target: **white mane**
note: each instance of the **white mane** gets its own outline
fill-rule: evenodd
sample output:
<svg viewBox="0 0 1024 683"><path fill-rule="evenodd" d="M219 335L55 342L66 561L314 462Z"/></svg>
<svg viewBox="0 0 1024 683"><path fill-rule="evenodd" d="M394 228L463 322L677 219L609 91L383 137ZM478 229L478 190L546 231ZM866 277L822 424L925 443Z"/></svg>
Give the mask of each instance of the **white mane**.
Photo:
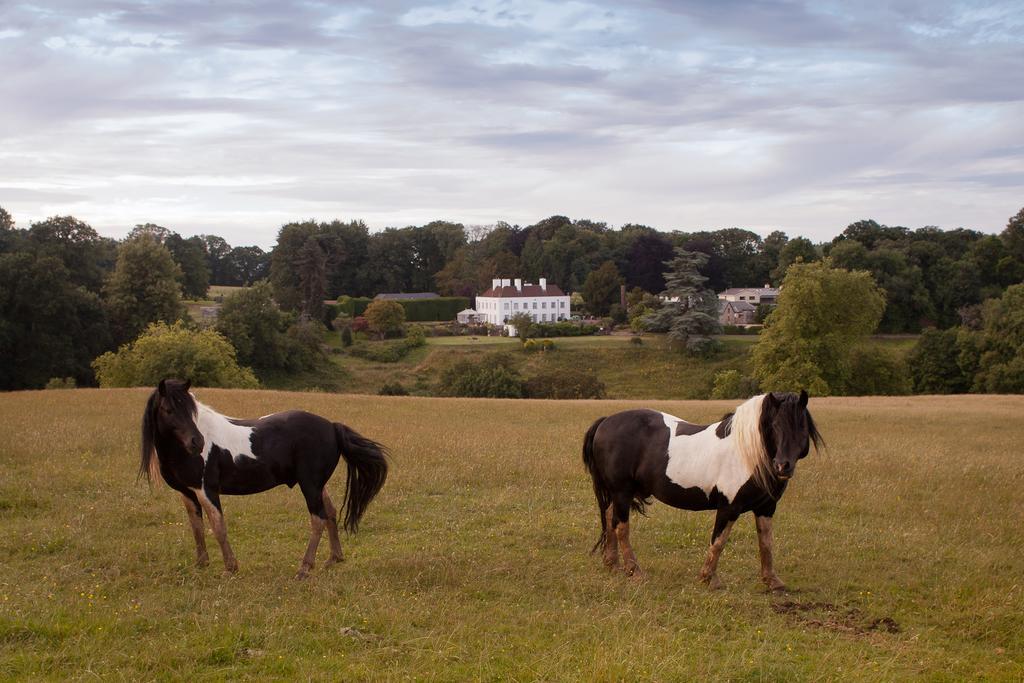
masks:
<svg viewBox="0 0 1024 683"><path fill-rule="evenodd" d="M731 433L738 454L748 467L755 482L765 490L769 490L770 457L766 450L760 428L763 406L766 395L762 394L750 398L738 407L732 416Z"/></svg>

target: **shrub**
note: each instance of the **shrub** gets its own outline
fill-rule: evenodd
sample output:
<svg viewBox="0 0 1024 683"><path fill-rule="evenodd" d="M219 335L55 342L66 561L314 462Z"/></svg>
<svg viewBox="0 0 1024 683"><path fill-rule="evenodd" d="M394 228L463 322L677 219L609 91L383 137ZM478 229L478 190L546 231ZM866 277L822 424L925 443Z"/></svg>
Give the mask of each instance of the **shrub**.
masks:
<svg viewBox="0 0 1024 683"><path fill-rule="evenodd" d="M550 339L527 339L523 344L523 350L528 353L537 352L544 352L554 350L556 346L554 341Z"/></svg>
<svg viewBox="0 0 1024 683"><path fill-rule="evenodd" d="M449 396L503 398L519 398L523 395L522 378L513 365L511 355L500 353L492 353L485 356L478 361L464 360L457 362L442 373L439 388L441 394Z"/></svg>
<svg viewBox="0 0 1024 683"><path fill-rule="evenodd" d="M638 346L643 344L643 339L639 336L632 336L630 339L630 343Z"/></svg>
<svg viewBox="0 0 1024 683"><path fill-rule="evenodd" d="M364 332L368 330L368 323L365 317L361 316L354 317L350 326L353 333Z"/></svg>
<svg viewBox="0 0 1024 683"><path fill-rule="evenodd" d="M718 372L714 378L714 384L711 395L711 399L734 399L747 398L758 393L758 384L755 378L744 376L737 370L731 369Z"/></svg>
<svg viewBox="0 0 1024 683"><path fill-rule="evenodd" d="M389 334L400 332L403 328L405 320L405 310L398 302L387 300L374 300L367 308L364 314L369 330L379 335L380 340Z"/></svg>
<svg viewBox="0 0 1024 683"><path fill-rule="evenodd" d="M420 347L426 345L426 335L423 326L415 324L407 326L406 331L405 343L410 348Z"/></svg>
<svg viewBox="0 0 1024 683"><path fill-rule="evenodd" d="M604 398L606 390L604 383L599 380L595 374L583 370L570 369L564 370L542 372L528 379L524 385L524 394L530 398L559 399L597 399Z"/></svg>
<svg viewBox="0 0 1024 683"><path fill-rule="evenodd" d="M251 369L238 366L234 349L225 337L211 329L197 331L189 329L179 321L172 325L153 323L134 341L122 346L116 353L108 352L94 360L93 367L101 387L154 386L167 377L189 378L197 385L212 387L257 388L258 383Z"/></svg>
<svg viewBox="0 0 1024 683"><path fill-rule="evenodd" d="M66 377L62 378L58 377L54 377L49 380L45 386L45 389L50 390L75 389L77 387L77 383L74 377Z"/></svg>
<svg viewBox="0 0 1024 683"><path fill-rule="evenodd" d="M733 335L756 335L760 334L762 328L759 326L722 325L722 334Z"/></svg>
<svg viewBox="0 0 1024 683"><path fill-rule="evenodd" d="M845 393L852 395L902 395L910 393L911 383L906 364L901 357L889 350L871 346L856 346L852 351L850 357L850 374Z"/></svg>
<svg viewBox="0 0 1024 683"><path fill-rule="evenodd" d="M965 393L970 388L970 380L961 369L958 363L957 331L953 329L945 330L927 329L922 334L917 343L906 358L914 393L933 394Z"/></svg>
<svg viewBox="0 0 1024 683"><path fill-rule="evenodd" d="M378 395L387 396L405 396L410 395L408 391L400 382L394 381L396 382L389 382L382 385L378 392Z"/></svg>
<svg viewBox="0 0 1024 683"><path fill-rule="evenodd" d="M385 342L363 342L357 343L350 347L348 352L353 356L376 362L390 363L399 361L409 353L410 347L402 340Z"/></svg>
<svg viewBox="0 0 1024 683"><path fill-rule="evenodd" d="M353 338L351 326L345 326L341 332L341 343L343 347L347 348L353 345Z"/></svg>
<svg viewBox="0 0 1024 683"><path fill-rule="evenodd" d="M595 334L598 330L597 326L586 324L581 324L565 321L553 323L532 323L529 327L529 331L528 336L533 338L540 337L564 337L587 336Z"/></svg>

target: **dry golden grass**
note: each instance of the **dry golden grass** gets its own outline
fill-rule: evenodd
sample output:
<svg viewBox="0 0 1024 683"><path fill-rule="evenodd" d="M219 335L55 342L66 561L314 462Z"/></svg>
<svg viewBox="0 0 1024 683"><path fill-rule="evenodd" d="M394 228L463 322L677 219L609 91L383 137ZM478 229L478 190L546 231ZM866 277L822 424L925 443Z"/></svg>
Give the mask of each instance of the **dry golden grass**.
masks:
<svg viewBox="0 0 1024 683"><path fill-rule="evenodd" d="M711 593L694 580L710 533L711 513L681 512L657 505L634 525L633 544L650 578L640 584L606 572L588 551L597 535L597 512L579 454L581 436L594 417L644 404L697 420L714 420L736 402L556 402L438 399L199 390L201 400L230 415L258 415L298 406L344 422L393 448L393 473L357 535L343 540L348 560L301 583L293 580L309 527L299 492L286 489L225 501L227 523L242 570L233 578L222 577L213 543L211 567L196 570L187 526L176 493L135 483L139 422L145 390L78 390L0 394L0 678L288 678L344 680L684 680L1019 679L1024 675L1024 553L1022 549L1024 397L812 399L812 408L831 449L802 461L776 516L777 568L794 592L780 598L764 594L758 582L756 540L751 519L741 519L722 558L723 591Z"/></svg>

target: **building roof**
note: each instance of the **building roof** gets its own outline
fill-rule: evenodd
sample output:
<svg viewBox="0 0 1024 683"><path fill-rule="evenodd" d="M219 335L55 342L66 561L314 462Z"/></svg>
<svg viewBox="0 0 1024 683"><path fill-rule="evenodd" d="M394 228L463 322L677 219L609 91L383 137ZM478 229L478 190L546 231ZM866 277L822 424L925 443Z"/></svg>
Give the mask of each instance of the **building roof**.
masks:
<svg viewBox="0 0 1024 683"><path fill-rule="evenodd" d="M459 312L457 315L462 315L467 314L471 315L475 315L478 313L474 309L468 308Z"/></svg>
<svg viewBox="0 0 1024 683"><path fill-rule="evenodd" d="M779 294L779 289L771 287L747 287L743 288L729 288L720 293L723 295L733 295L745 292L754 292L761 296L770 296Z"/></svg>
<svg viewBox="0 0 1024 683"><path fill-rule="evenodd" d="M514 286L508 286L495 288L491 288L481 294L477 295L478 297L493 297L497 298L514 297L534 297L557 296L565 296L564 292L556 285L548 284L544 290L539 285L531 284L523 284L521 291Z"/></svg>
<svg viewBox="0 0 1024 683"><path fill-rule="evenodd" d="M376 300L408 300L429 299L440 298L437 293L429 292L425 292L423 293L379 293L373 298Z"/></svg>

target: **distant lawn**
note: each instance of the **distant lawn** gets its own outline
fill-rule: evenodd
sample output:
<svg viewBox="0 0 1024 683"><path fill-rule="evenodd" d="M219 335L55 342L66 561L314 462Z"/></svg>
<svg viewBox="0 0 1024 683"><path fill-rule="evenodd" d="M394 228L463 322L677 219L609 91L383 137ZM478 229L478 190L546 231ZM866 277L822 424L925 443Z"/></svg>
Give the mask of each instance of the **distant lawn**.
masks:
<svg viewBox="0 0 1024 683"><path fill-rule="evenodd" d="M450 336L448 337L427 337L427 344L431 346L447 347L456 346L485 346L508 345L514 345L518 343L518 339L514 338L495 336Z"/></svg>

